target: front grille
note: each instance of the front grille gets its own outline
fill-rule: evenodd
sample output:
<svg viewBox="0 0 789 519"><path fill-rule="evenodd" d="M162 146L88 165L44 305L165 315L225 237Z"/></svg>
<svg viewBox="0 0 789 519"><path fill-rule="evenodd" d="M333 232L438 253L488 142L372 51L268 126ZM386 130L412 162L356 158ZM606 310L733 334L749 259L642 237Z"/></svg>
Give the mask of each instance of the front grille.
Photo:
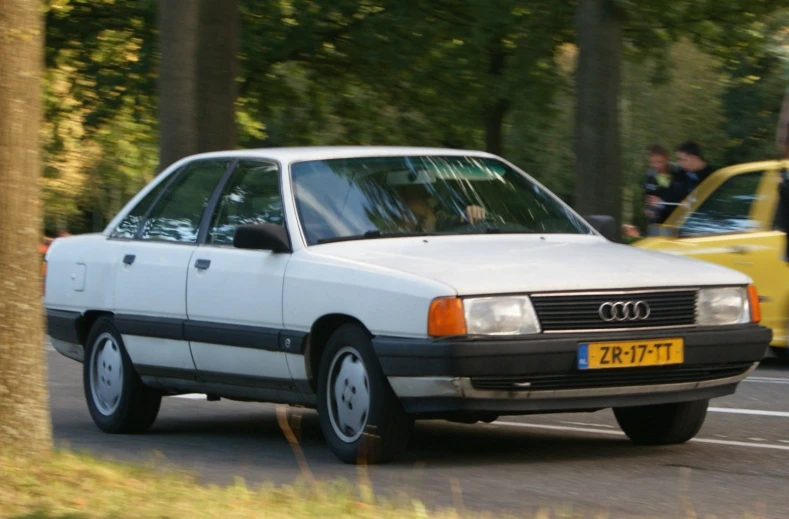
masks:
<svg viewBox="0 0 789 519"><path fill-rule="evenodd" d="M632 329L654 327L685 326L695 324L696 312L696 290L681 290L679 291L661 291L607 294L603 293L593 294L554 295L532 295L531 300L544 331L596 330L617 329ZM627 302L643 301L650 307L649 317L641 320L607 322L600 317L600 306L606 303Z"/></svg>
<svg viewBox="0 0 789 519"><path fill-rule="evenodd" d="M563 374L499 377L471 377L471 383L474 389L504 391L529 391L597 388L692 382L699 382L742 375L750 367L751 363L738 363L736 364L696 366L691 367L625 368Z"/></svg>

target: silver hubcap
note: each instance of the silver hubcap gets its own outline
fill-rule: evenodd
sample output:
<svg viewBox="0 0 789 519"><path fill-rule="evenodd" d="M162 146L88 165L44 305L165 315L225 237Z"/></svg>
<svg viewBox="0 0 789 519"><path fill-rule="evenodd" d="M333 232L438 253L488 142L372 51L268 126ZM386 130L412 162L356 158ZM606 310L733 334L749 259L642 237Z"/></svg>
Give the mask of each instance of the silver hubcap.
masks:
<svg viewBox="0 0 789 519"><path fill-rule="evenodd" d="M92 350L90 362L90 374L91 392L94 404L103 415L110 415L117 409L120 400L123 380L123 369L120 349L113 336L108 333L103 333L96 341Z"/></svg>
<svg viewBox="0 0 789 519"><path fill-rule="evenodd" d="M330 366L327 393L329 414L332 427L336 435L345 442L350 443L359 438L366 427L370 403L370 397L368 376L363 362L357 351L351 347L344 347L335 355Z"/></svg>

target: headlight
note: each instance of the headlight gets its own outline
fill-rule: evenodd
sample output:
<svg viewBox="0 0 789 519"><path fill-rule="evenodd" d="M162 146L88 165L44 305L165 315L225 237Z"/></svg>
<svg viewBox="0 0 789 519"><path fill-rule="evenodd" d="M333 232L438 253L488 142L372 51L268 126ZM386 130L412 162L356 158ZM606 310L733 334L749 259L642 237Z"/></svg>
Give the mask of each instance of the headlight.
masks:
<svg viewBox="0 0 789 519"><path fill-rule="evenodd" d="M751 307L748 290L744 287L731 287L729 288L701 289L699 293L698 310L698 324L704 326L729 325L751 322Z"/></svg>
<svg viewBox="0 0 789 519"><path fill-rule="evenodd" d="M463 302L467 333L474 335L515 335L535 333L540 333L540 326L532 305L528 297L520 296L519 297L465 298Z"/></svg>

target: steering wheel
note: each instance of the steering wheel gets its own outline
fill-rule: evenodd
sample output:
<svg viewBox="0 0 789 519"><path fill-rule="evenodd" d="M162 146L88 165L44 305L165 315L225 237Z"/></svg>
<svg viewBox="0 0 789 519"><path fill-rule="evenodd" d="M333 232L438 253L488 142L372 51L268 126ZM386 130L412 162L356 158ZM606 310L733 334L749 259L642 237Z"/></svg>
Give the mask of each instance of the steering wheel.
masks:
<svg viewBox="0 0 789 519"><path fill-rule="evenodd" d="M473 233L486 232L493 229L503 232L511 231L520 232L533 232L533 229L517 224L507 223L503 223L503 219L492 213L487 213L483 219L473 222L467 220L457 226L454 226L446 231L452 233Z"/></svg>

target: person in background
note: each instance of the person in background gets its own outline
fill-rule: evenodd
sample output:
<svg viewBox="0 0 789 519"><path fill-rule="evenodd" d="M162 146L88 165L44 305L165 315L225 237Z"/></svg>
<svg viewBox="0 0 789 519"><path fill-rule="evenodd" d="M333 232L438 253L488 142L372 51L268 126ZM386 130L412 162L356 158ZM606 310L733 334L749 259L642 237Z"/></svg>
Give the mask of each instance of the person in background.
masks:
<svg viewBox="0 0 789 519"><path fill-rule="evenodd" d="M650 167L647 171L644 186L645 206L644 210L648 225L663 223L674 208L684 197L683 186L679 184L681 171L678 166L669 161L669 154L663 146L656 144L648 148L648 158Z"/></svg>
<svg viewBox="0 0 789 519"><path fill-rule="evenodd" d="M689 140L677 147L676 154L678 162L684 173L683 183L686 191L685 196L688 194L716 170L704 159L700 145L696 141Z"/></svg>

